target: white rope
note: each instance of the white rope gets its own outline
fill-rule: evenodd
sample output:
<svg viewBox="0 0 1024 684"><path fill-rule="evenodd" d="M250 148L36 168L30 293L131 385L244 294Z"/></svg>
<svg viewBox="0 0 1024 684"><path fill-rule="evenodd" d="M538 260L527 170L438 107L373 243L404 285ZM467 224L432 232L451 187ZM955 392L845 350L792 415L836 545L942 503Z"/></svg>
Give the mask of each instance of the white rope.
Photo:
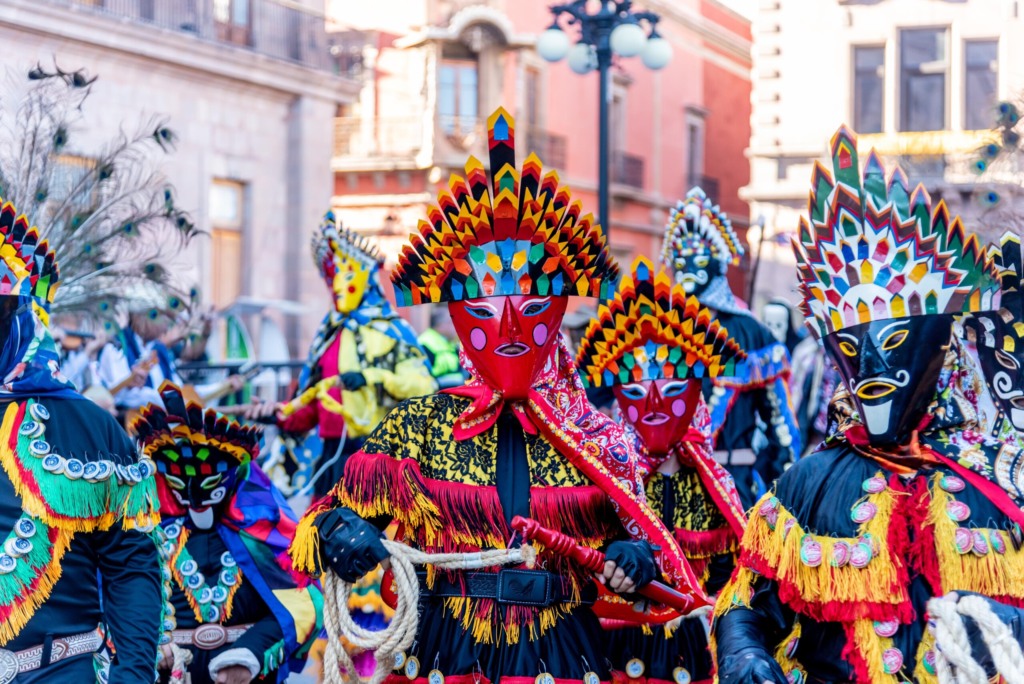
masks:
<svg viewBox="0 0 1024 684"><path fill-rule="evenodd" d="M997 617L988 604L988 600L980 596L967 596L960 598L955 592L944 597L933 599L928 603L928 612L933 622L936 642L935 654L937 675L941 684L986 684L989 680L981 664L974 658L962 616L971 618L977 623L982 638L988 648L997 671L1008 684L1024 684L1024 654L1008 626Z"/></svg>
<svg viewBox="0 0 1024 684"><path fill-rule="evenodd" d="M193 655L191 651L181 647L171 642L170 647L171 648L173 661L171 669L171 674L167 684L189 684L191 679L188 667L191 663L193 659Z"/></svg>
<svg viewBox="0 0 1024 684"><path fill-rule="evenodd" d="M354 684L359 681L352 659L341 645L341 637L358 649L375 652L376 667L368 684L381 684L387 675L392 671L396 655L409 649L413 644L418 628L420 584L416 572L416 566L429 564L442 569L477 569L512 564L532 564L536 555L535 548L528 546L512 549L497 549L471 553L428 554L399 542L384 540L382 542L390 554L390 562L396 588L397 602L394 615L387 627L380 631L367 630L354 621L348 609L349 598L353 585L343 581L329 569L324 576L324 615L328 638L324 655L324 684Z"/></svg>

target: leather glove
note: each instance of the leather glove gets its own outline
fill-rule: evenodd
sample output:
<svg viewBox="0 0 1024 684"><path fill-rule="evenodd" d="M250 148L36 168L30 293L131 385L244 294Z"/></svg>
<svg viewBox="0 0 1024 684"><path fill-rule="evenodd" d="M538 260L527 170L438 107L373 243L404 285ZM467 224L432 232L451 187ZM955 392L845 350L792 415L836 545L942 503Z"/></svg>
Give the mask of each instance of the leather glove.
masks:
<svg viewBox="0 0 1024 684"><path fill-rule="evenodd" d="M759 625L759 616L752 610L737 607L718 619L715 628L718 645L718 676L719 684L788 684L788 680L779 665L770 654L763 640L763 632Z"/></svg>
<svg viewBox="0 0 1024 684"><path fill-rule="evenodd" d="M606 560L611 561L631 579L637 589L644 587L655 579L658 575L658 566L654 556L653 548L648 542L640 540L631 540L629 541L614 541L607 546Z"/></svg>
<svg viewBox="0 0 1024 684"><path fill-rule="evenodd" d="M382 543L380 531L370 523L362 519L351 509L340 507L319 515L317 525L321 539L321 567L330 567L343 581L352 583L365 575L380 563L389 557L389 553Z"/></svg>
<svg viewBox="0 0 1024 684"><path fill-rule="evenodd" d="M364 375L358 371L352 371L340 374L340 381L345 390L354 391L366 386L367 383Z"/></svg>

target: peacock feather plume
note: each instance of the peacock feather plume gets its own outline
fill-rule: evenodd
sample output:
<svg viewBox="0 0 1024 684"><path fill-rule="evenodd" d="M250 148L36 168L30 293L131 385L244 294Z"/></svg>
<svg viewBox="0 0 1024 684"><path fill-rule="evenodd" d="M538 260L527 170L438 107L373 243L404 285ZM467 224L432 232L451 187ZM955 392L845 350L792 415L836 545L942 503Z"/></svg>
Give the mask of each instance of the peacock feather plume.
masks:
<svg viewBox="0 0 1024 684"><path fill-rule="evenodd" d="M39 238L48 242L61 269L61 287L52 306L56 313L76 313L95 325L110 327L116 313L132 307L133 299L144 295L148 303L159 300L161 309L171 312L186 308L191 300L188 289L173 281L169 262L197 232L192 220L175 202L173 189L157 168L158 157L173 150L176 135L159 119L143 119L131 132L126 128L97 147L94 136L84 131L83 112L96 79L81 71L66 71L55 65L51 71L38 64L26 74L9 72L0 102L0 195L24 214L28 225L38 226Z"/></svg>

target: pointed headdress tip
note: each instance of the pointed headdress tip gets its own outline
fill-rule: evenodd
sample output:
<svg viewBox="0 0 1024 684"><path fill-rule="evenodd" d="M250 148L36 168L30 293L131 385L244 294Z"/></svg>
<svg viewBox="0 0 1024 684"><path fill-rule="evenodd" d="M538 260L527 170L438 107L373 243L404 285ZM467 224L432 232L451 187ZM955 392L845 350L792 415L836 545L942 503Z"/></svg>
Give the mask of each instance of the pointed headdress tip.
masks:
<svg viewBox="0 0 1024 684"><path fill-rule="evenodd" d="M594 322L588 328L577 355L577 368L592 386L614 385L656 378L689 379L694 360L716 375L746 356L737 343L719 330L719 325L711 319L710 312L692 297L688 298L682 287L662 269L656 270L652 262L642 255L634 260L629 273L625 274L618 289L610 299L600 305ZM644 335L635 334L643 328ZM713 342L721 337L721 344Z"/></svg>
<svg viewBox="0 0 1024 684"><path fill-rule="evenodd" d="M376 268L384 264L384 257L368 238L352 230L345 228L336 218L332 210L328 210L324 215L318 228L313 234L311 246L314 260L322 275L327 273L333 260L338 257L342 262L353 261L366 268Z"/></svg>
<svg viewBox="0 0 1024 684"><path fill-rule="evenodd" d="M710 257L727 265L737 265L745 251L726 213L722 211L719 205L714 204L702 188L695 186L687 194L670 212L665 231L662 250L662 262L668 267L673 268L678 260L699 252L706 252Z"/></svg>
<svg viewBox="0 0 1024 684"><path fill-rule="evenodd" d="M467 164L467 175L478 179L466 193L466 180L456 176L447 190L439 192L437 204L428 208L429 222L420 222L422 241L407 249L392 275L392 284L408 296L397 304L439 303L486 297L526 294L535 295L600 297L617 282L618 270L600 227L552 172L544 172L539 158L531 154L519 169L515 166L514 119L503 109L498 109L488 118L489 170L473 158Z"/></svg>
<svg viewBox="0 0 1024 684"><path fill-rule="evenodd" d="M60 272L54 251L47 240L39 242L39 228L29 225L27 216L19 213L14 204L0 196L0 237L3 245L8 245L13 249L4 249L0 258L0 278L11 283L7 294L32 296L43 309L47 310L54 299L60 283Z"/></svg>
<svg viewBox="0 0 1024 684"><path fill-rule="evenodd" d="M206 447L228 453L240 466L258 457L262 428L244 425L212 408L205 409L200 405L186 399L181 388L170 381L164 381L158 390L164 405L148 404L132 423L132 430L140 436L142 454L152 459L157 452L187 446L191 448Z"/></svg>
<svg viewBox="0 0 1024 684"><path fill-rule="evenodd" d="M856 165L855 135L844 126L832 137L831 148L835 173L842 178L826 198L815 195L821 187L812 187L809 217L801 220L799 241L793 241L804 308L813 319L810 329L819 337L862 323L926 313L955 314L989 310L998 300L997 282L988 269L978 265L982 260L959 219L950 220L946 206L941 200L933 209L926 191L918 185L910 196L909 216L905 177L899 168L893 170L884 189L878 178L885 176L879 157L871 152L860 169ZM811 181L816 185L823 176L816 165Z"/></svg>

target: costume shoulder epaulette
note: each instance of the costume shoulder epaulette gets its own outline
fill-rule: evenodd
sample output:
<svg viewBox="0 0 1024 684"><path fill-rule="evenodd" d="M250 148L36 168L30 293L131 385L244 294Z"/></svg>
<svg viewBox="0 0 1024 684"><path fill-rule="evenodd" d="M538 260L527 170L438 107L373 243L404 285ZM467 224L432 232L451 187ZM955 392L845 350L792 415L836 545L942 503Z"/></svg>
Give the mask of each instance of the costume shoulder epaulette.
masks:
<svg viewBox="0 0 1024 684"><path fill-rule="evenodd" d="M72 532L106 530L119 520L126 529L139 528L148 529L159 520L159 507L153 475L156 469L149 458L137 458L127 438L123 439L123 451L116 445L106 445L106 451L84 448L74 453L61 453L62 447L47 440L47 424L52 420L50 411L42 402L29 401L8 403L0 428L0 462L11 480L26 512L52 527ZM102 431L109 416L85 400L81 400L81 409L94 409L100 422L93 424L93 429ZM82 422L82 430L90 427Z"/></svg>

